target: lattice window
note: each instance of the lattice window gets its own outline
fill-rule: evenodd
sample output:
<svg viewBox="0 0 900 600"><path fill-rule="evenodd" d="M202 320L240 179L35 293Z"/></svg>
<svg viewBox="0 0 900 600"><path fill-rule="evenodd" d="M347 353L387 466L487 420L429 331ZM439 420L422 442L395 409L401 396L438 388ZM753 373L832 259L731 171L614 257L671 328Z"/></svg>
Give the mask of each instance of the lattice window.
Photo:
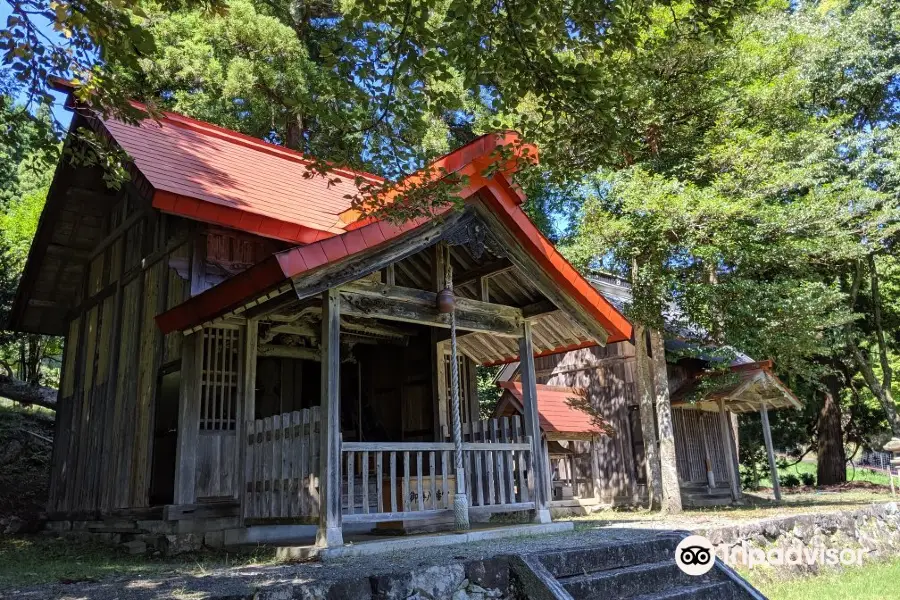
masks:
<svg viewBox="0 0 900 600"><path fill-rule="evenodd" d="M241 348L241 331L237 329L223 328L208 328L203 330L203 365L200 395L200 430L236 430L238 399L240 394Z"/></svg>

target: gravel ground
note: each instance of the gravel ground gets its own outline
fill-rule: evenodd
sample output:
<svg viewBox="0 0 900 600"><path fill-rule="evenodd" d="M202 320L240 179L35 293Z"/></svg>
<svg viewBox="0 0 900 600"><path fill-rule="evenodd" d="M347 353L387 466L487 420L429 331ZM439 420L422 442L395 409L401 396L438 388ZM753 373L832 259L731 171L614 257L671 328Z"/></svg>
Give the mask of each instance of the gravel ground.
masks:
<svg viewBox="0 0 900 600"><path fill-rule="evenodd" d="M410 552L335 560L327 563L311 562L286 565L250 567L211 570L201 575L163 576L107 580L98 583L52 584L20 589L0 591L0 597L27 600L61 599L70 600L153 600L174 598L180 600L234 600L247 597L257 591L284 592L284 598L290 598L290 588L305 584L354 579L380 574L403 573L431 566L481 559L511 554L522 554L592 545L616 544L658 535L669 527L653 522L647 529L633 522L624 527L593 525L565 533L490 540L471 544L417 549L415 553Z"/></svg>
<svg viewBox="0 0 900 600"><path fill-rule="evenodd" d="M688 512L675 516L635 512L617 513L612 510L576 521L576 530L562 533L496 539L462 545L418 548L414 551L339 559L325 563L317 562L213 569L186 575L156 575L105 580L97 583L51 584L18 589L0 590L0 598L31 600L57 599L66 600L156 600L173 598L179 600L242 600L257 592L269 592L264 597L274 599L305 598L295 594L297 589L305 585L357 579L374 575L394 573L402 574L436 565L444 565L513 554L527 554L577 547L625 543L676 531L693 531L748 524L784 516L823 512L815 509L806 511L788 510Z"/></svg>

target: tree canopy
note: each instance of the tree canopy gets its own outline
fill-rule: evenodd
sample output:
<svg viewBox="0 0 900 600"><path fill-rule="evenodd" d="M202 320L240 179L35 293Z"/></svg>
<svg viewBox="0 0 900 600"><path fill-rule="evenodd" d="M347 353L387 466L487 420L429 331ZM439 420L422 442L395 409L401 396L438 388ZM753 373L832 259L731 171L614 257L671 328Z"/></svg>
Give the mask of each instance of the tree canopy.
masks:
<svg viewBox="0 0 900 600"><path fill-rule="evenodd" d="M773 358L781 371L822 393L827 376L839 374L846 390L860 382L879 401L889 429L900 435L892 389L892 365L898 347L896 297L884 293L885 284L896 290L897 262L895 252L900 214L900 190L897 186L900 97L900 7L891 1L774 4L735 21L726 41L691 43L690 49L675 39L656 53L642 53L640 72L679 72L686 94L635 83L655 136L646 138L626 168L600 171L575 189L568 210L578 213L566 243L570 256L585 268L607 268L629 275L635 283L634 317L659 326L662 313L671 314L676 332L740 349L758 358Z"/></svg>

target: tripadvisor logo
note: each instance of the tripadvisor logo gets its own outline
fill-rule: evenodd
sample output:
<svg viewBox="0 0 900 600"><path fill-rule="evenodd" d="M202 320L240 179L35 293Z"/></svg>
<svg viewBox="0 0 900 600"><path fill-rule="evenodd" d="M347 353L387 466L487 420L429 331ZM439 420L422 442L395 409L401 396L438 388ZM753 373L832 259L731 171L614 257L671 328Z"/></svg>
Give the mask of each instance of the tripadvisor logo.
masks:
<svg viewBox="0 0 900 600"><path fill-rule="evenodd" d="M796 544L788 548L775 547L765 550L751 546L745 541L734 547L723 543L716 548L705 536L692 535L683 539L677 546L675 552L676 565L685 573L694 576L704 575L713 568L717 555L726 564L732 567L741 566L752 568L761 565L775 566L794 565L809 565L843 566L862 565L863 557L871 550L866 548L826 548L822 546L807 546Z"/></svg>
<svg viewBox="0 0 900 600"><path fill-rule="evenodd" d="M675 553L675 560L678 567L685 573L692 576L698 576L703 575L711 570L715 562L715 553L712 543L705 537L697 535L692 535L683 539L676 548Z"/></svg>

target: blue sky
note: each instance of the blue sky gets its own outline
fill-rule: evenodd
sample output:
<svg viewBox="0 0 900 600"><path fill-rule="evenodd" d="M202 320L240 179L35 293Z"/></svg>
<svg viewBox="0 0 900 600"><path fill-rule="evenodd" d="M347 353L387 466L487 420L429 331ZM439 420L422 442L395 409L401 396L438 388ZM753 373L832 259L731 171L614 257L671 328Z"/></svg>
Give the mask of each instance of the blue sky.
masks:
<svg viewBox="0 0 900 600"><path fill-rule="evenodd" d="M52 112L54 117L66 130L71 122L72 114L63 108L64 95L53 91L56 100L52 108ZM5 2L0 2L0 22L4 27L7 20L11 13L10 5ZM42 28L42 32L52 39L61 39L58 33L53 30L48 20ZM15 99L19 102L23 103L27 101L26 97L23 95ZM40 22L40 19L35 20ZM8 67L1 67L5 69Z"/></svg>

